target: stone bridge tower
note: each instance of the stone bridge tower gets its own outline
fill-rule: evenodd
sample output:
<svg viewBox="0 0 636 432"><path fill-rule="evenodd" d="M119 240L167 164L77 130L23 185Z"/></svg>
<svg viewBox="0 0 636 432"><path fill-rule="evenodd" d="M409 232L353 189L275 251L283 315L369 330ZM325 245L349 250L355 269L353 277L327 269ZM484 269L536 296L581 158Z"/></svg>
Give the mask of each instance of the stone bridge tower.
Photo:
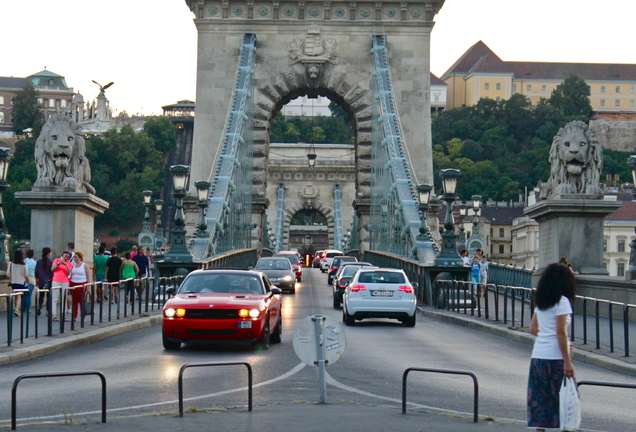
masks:
<svg viewBox="0 0 636 432"><path fill-rule="evenodd" d="M193 181L209 178L221 139L231 99L243 34L250 31L256 34L254 141L253 218L259 228L265 211L270 127L277 112L290 100L299 96L324 96L339 103L351 117L355 129L356 195L354 206L363 227L369 212L371 174L372 106L372 34L386 34L393 87L415 182L429 184L433 183L429 93L430 49L430 35L434 24L433 19L445 1L390 0L367 2L216 0L185 0L195 16L194 22L198 31L197 103L192 156L191 193L195 195ZM364 250L368 233L361 229L360 236ZM262 238L259 229L253 231L253 239Z"/></svg>

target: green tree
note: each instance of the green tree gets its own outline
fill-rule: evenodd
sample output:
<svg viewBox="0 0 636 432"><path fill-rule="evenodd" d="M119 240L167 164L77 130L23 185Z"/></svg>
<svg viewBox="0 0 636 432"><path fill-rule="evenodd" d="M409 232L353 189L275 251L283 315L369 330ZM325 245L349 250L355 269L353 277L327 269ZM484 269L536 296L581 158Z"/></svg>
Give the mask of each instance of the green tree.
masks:
<svg viewBox="0 0 636 432"><path fill-rule="evenodd" d="M8 231L15 239L26 239L30 238L30 209L23 207L15 197L15 193L21 191L27 191L31 189L37 177L37 173L34 156L34 148L35 138L28 138L16 142L8 173L8 182L10 186L3 196L4 201L3 205Z"/></svg>
<svg viewBox="0 0 636 432"><path fill-rule="evenodd" d="M566 117L577 117L581 116L585 117L589 116L592 110L589 98L591 93L590 86L582 79L575 75L571 75L560 85L552 93L549 104L560 111Z"/></svg>
<svg viewBox="0 0 636 432"><path fill-rule="evenodd" d="M172 151L176 145L176 133L177 129L169 117L162 116L155 118L151 118L146 121L144 125L144 130L148 136L152 138L154 142L154 147L159 151L165 153Z"/></svg>
<svg viewBox="0 0 636 432"><path fill-rule="evenodd" d="M39 93L29 80L22 90L16 94L13 100L13 118L14 124L13 131L17 134L22 134L25 129L32 128L34 136L38 136L44 123L44 116L41 109L41 105L38 101Z"/></svg>

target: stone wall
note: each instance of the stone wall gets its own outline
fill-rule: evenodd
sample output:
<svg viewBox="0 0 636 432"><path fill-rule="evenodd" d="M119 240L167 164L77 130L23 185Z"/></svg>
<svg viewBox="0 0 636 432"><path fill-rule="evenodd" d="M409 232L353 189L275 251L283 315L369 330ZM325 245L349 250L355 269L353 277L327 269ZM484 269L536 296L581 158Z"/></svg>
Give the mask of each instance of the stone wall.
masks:
<svg viewBox="0 0 636 432"><path fill-rule="evenodd" d="M636 148L636 120L623 121L619 121L607 119L590 120L590 129L594 130L599 141L602 147L614 150L628 152L633 152ZM631 179L623 179L628 182Z"/></svg>

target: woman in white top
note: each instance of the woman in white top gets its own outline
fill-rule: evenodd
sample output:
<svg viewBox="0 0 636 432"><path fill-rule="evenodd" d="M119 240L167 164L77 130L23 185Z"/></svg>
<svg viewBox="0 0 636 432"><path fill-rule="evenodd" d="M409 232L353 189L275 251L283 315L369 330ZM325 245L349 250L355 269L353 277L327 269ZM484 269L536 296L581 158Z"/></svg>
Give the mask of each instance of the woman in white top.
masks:
<svg viewBox="0 0 636 432"><path fill-rule="evenodd" d="M86 265L83 260L84 256L82 252L76 252L73 258L74 264L70 274L70 291L73 295L72 318L74 321L77 317L77 313L80 308L83 294L83 285L87 283L91 280L89 266Z"/></svg>
<svg viewBox="0 0 636 432"><path fill-rule="evenodd" d="M24 256L22 250L16 250L14 254L14 260L9 264L8 271L9 283L13 291L25 289L28 282L28 275L27 268L24 262ZM14 297L14 314L20 317L22 308L22 296L18 295Z"/></svg>
<svg viewBox="0 0 636 432"><path fill-rule="evenodd" d="M530 327L530 333L537 335L532 354L529 377L527 396L528 427L541 431L548 429L559 429L559 391L564 377L574 377L574 369L570 355L570 342L568 338L567 329L571 321L572 303L575 297L576 284L574 276L567 266L560 264L552 264L547 266L540 279L535 294L535 301L536 305Z"/></svg>

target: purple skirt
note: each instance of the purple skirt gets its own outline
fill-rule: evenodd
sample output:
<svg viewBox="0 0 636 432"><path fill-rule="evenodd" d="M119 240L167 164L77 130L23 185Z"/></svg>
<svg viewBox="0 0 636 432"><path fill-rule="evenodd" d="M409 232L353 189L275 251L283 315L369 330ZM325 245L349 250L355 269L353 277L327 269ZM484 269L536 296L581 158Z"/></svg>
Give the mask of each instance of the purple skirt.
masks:
<svg viewBox="0 0 636 432"><path fill-rule="evenodd" d="M559 429L559 392L564 377L563 366L563 360L556 360L536 359L532 358L530 366L527 396L527 405L528 427L533 428Z"/></svg>

